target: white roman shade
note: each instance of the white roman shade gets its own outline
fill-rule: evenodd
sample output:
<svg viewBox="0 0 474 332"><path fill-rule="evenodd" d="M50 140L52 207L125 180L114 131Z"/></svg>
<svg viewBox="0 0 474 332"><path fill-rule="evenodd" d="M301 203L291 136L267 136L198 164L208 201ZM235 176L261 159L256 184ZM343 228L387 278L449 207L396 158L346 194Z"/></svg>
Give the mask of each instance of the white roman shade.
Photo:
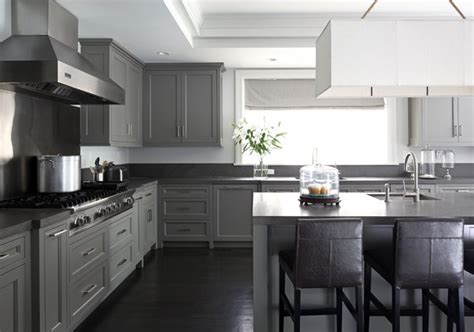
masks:
<svg viewBox="0 0 474 332"><path fill-rule="evenodd" d="M250 110L277 109L302 109L325 108L344 108L349 107L353 108L380 107L384 106L384 98L316 98L315 93L315 83L313 79L245 79L245 109Z"/></svg>

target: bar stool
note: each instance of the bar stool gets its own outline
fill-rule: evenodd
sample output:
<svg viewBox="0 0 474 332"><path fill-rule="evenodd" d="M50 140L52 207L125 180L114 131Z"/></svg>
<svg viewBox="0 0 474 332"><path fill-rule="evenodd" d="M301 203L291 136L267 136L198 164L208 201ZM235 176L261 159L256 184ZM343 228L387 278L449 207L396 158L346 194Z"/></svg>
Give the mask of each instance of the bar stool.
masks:
<svg viewBox="0 0 474 332"><path fill-rule="evenodd" d="M464 270L471 274L474 274L474 249L468 249L470 250L465 249L464 254ZM474 317L474 302L464 296L464 302L465 308L464 317ZM448 291L448 302L451 313L456 313L454 304L457 299L455 293L454 295L452 291ZM448 319L448 324L447 331L452 332L453 328L454 321L452 319Z"/></svg>
<svg viewBox="0 0 474 332"><path fill-rule="evenodd" d="M298 220L296 227L296 249L292 251L284 251L279 254L279 331L284 332L284 316L290 316L294 323L294 332L300 332L300 316L321 315L337 315L337 331L342 331L342 304L344 303L357 322L357 332L363 332L363 324L362 287L363 282L362 245L362 221L358 219L317 219L309 220ZM326 308L301 308L301 290L312 288L336 288L336 307ZM285 274L289 277L294 286L294 305L292 306L285 292ZM355 287L356 301L355 307L343 292L343 287Z"/></svg>
<svg viewBox="0 0 474 332"><path fill-rule="evenodd" d="M369 331L369 316L385 316L392 324L392 331L400 332L400 316L422 316L423 332L429 332L429 301L433 303L451 319L457 322L457 332L464 331L463 278L463 219L418 218L416 219L400 219L396 221L394 229L393 243L385 248L378 248L374 250L369 250L364 253L365 263L365 273L364 296L365 332ZM371 291L371 268L379 273L392 287L392 309L387 309ZM400 309L400 289L422 289L422 309ZM442 302L429 289L448 289L455 299L455 312ZM372 302L376 308L371 308Z"/></svg>

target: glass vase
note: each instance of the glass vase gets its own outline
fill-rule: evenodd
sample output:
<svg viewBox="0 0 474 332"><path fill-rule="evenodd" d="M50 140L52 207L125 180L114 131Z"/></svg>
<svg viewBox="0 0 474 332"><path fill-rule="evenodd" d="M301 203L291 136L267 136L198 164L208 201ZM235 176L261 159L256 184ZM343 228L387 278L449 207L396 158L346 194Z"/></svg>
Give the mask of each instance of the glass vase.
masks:
<svg viewBox="0 0 474 332"><path fill-rule="evenodd" d="M254 178L261 179L267 178L268 176L268 166L264 161L263 155L259 157L259 161L258 163L254 165Z"/></svg>

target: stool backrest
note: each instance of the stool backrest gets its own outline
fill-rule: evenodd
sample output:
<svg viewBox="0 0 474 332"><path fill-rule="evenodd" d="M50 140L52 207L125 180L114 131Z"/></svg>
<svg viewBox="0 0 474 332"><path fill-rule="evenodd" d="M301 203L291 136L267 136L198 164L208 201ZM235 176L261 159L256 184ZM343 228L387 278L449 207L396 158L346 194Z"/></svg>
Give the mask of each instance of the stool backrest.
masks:
<svg viewBox="0 0 474 332"><path fill-rule="evenodd" d="M395 262L394 279L397 286L404 288L457 288L463 285L463 229L464 224L462 219L416 218L418 219L400 219L396 221L394 238Z"/></svg>
<svg viewBox="0 0 474 332"><path fill-rule="evenodd" d="M296 231L295 287L300 288L321 288L344 287L353 287L362 285L363 276L362 251L362 221L358 219L337 219L325 219L301 220L297 222Z"/></svg>

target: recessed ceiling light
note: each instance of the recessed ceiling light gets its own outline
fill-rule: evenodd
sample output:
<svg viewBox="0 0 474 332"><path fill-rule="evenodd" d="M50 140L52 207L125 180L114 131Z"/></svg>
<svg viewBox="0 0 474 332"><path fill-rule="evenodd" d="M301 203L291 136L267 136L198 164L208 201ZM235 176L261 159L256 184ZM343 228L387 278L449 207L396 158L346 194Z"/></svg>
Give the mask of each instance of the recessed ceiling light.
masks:
<svg viewBox="0 0 474 332"><path fill-rule="evenodd" d="M161 56L166 56L170 55L170 53L162 51L158 51L157 54Z"/></svg>
<svg viewBox="0 0 474 332"><path fill-rule="evenodd" d="M278 60L275 58L269 58L268 60L272 62L276 62Z"/></svg>

